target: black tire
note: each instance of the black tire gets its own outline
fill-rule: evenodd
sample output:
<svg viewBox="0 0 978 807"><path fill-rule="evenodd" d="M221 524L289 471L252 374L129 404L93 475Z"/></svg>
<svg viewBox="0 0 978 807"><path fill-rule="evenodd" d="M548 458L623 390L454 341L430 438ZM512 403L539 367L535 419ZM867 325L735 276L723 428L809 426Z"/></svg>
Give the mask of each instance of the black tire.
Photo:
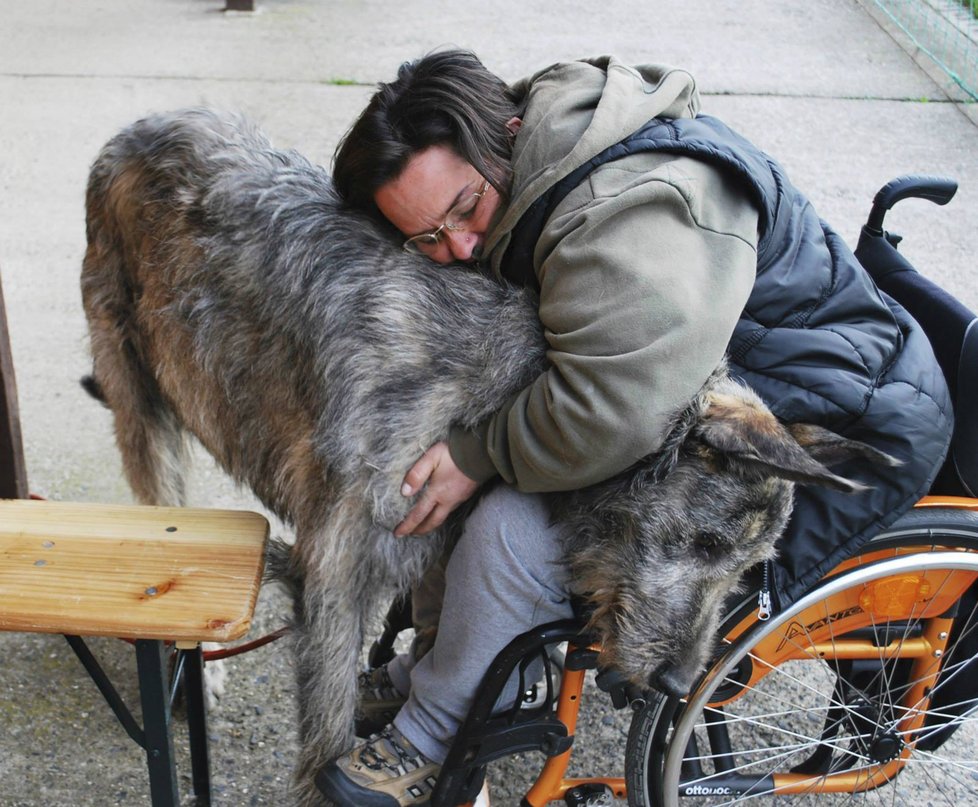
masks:
<svg viewBox="0 0 978 807"><path fill-rule="evenodd" d="M630 807L674 807L683 796L697 796L697 804L723 805L746 799L758 804L788 804L784 796L765 795L776 788L769 774L785 767L797 779L819 783L843 770L856 778L904 764L891 784L866 786L866 797L892 804L926 804L935 797L943 804L978 804L978 765L973 751L978 730L978 611L975 601L978 571L978 512L949 508L916 508L862 549L856 567L831 577L767 622L757 622L719 656L685 701L654 695L634 712L626 747L626 782ZM831 647L857 635L846 631L848 612L829 614L821 622L801 622L802 632L792 633L794 616L812 614L827 593L845 597L883 585L874 578L864 582L861 577L886 574L886 580L923 580L933 593L913 596L938 598L942 579L948 581L943 593L962 604L943 655L941 676L928 692L933 704L955 685L966 693L954 692L955 709L945 704L931 710L922 726L901 733L899 719L925 713L895 703L913 682L912 661L884 659L885 653L875 648L881 659L840 660L816 657L811 647L827 647L825 638L812 645L808 636L830 634ZM876 641L908 649L918 629L939 623L920 619L885 620L864 614ZM781 662L745 689L755 663L749 651L766 638L783 646L790 636L789 654L804 646L812 656ZM756 590L731 612L721 629L725 635L756 609ZM789 803L836 803L853 798L851 791L845 794L799 793ZM715 771L716 760L731 762L732 772ZM777 679L795 675L800 666L803 677L778 686ZM693 772L690 756L702 757L701 772ZM697 742L696 754L687 753L690 739ZM964 565L966 569L952 576L944 572ZM883 558L866 563L871 553ZM723 735L733 744L725 751ZM718 725L705 729L707 718ZM807 718L809 729L798 731ZM723 710L734 707L733 718ZM894 570L907 577L893 578ZM788 762L774 765L780 756Z"/></svg>

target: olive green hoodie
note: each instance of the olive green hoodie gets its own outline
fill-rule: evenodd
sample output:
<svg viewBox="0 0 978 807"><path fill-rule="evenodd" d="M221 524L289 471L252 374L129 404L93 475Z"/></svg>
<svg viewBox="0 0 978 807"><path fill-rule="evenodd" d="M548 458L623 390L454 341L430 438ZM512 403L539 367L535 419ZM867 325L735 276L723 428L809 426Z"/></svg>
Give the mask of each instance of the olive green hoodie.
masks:
<svg viewBox="0 0 978 807"><path fill-rule="evenodd" d="M721 171L689 157L644 153L602 165L562 200L544 227L532 259L540 291L539 311L549 348L550 368L476 431L454 430L448 440L453 459L466 474L480 482L498 474L525 492L576 489L608 478L658 448L678 410L696 393L720 360L752 287L756 265L757 213L746 198ZM509 204L499 212L486 241L486 258L497 275L512 231L526 209L556 182L654 117L694 117L699 102L692 76L683 71L657 66L628 67L611 56L598 59L554 65L513 86L525 103L523 122L514 142L512 191Z"/></svg>

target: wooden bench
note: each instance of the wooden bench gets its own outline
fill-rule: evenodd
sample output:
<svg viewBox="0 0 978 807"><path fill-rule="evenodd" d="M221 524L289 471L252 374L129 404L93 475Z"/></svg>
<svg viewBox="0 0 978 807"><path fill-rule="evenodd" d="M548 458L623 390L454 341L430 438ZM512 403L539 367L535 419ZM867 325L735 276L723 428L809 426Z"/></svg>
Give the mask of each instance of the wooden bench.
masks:
<svg viewBox="0 0 978 807"><path fill-rule="evenodd" d="M249 628L261 583L268 523L262 516L251 512L70 503L28 500L11 356L0 289L0 530L0 630L64 634L127 733L146 751L153 807L180 805L170 724L174 692L181 683L185 694L194 791L199 805L211 803L201 642L227 642L243 636ZM142 714L141 727L84 641L83 636L110 636L134 641ZM173 673L168 673L168 641L175 647Z"/></svg>

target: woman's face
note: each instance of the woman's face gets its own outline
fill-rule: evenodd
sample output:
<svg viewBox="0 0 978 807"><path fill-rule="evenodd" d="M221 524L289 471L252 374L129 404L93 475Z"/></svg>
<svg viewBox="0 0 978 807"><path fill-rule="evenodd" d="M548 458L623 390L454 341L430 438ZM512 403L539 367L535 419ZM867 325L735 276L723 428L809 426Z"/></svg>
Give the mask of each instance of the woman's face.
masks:
<svg viewBox="0 0 978 807"><path fill-rule="evenodd" d="M386 218L407 238L438 231L438 241L425 248L424 254L440 264L474 260L480 256L486 233L501 200L494 187L489 186L481 197L473 198L485 188L486 180L470 165L447 146L431 146L413 156L397 178L380 187L374 196L375 203ZM443 226L450 212L454 213L451 227Z"/></svg>

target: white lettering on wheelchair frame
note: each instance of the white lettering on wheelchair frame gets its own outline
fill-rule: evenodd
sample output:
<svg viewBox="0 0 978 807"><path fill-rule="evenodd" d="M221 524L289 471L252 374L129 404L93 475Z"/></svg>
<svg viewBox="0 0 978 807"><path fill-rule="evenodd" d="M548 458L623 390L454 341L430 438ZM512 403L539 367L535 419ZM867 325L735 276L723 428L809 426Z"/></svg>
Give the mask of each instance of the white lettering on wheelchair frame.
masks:
<svg viewBox="0 0 978 807"><path fill-rule="evenodd" d="M737 795L732 787L725 786L692 785L683 789L683 796L697 796L720 795Z"/></svg>

